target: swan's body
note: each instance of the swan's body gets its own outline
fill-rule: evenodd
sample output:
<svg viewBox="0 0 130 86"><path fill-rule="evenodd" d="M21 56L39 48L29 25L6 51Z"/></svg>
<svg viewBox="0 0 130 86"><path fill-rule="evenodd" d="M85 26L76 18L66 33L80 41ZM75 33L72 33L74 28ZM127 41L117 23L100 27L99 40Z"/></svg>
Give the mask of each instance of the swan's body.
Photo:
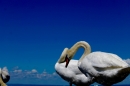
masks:
<svg viewBox="0 0 130 86"><path fill-rule="evenodd" d="M2 79L4 83L6 83L10 80L10 76L8 72L8 70L5 66L2 70Z"/></svg>
<svg viewBox="0 0 130 86"><path fill-rule="evenodd" d="M55 68L57 73L65 80L74 84L78 86L90 86L88 85L92 84L92 80L91 80L88 78L79 70L77 65L78 61L79 60L71 60L67 68L65 68L65 63L60 63L62 64L56 63Z"/></svg>
<svg viewBox="0 0 130 86"><path fill-rule="evenodd" d="M130 69L129 65L125 62L119 57L116 55L111 53L99 52L94 52L90 54L85 57L78 66L83 72L84 70L84 74L88 73L92 76L96 77L96 82L101 84L104 85L109 85L109 86L116 83L120 82L126 78L129 74L130 73Z"/></svg>
<svg viewBox="0 0 130 86"><path fill-rule="evenodd" d="M58 61L55 65L55 69L56 71L60 76L61 77L65 80L71 83L71 84L75 84L77 86L88 86L93 83L93 79L92 81L93 78L89 76L87 77L79 70L77 65L78 61L79 60L71 60L67 68L65 66L66 63L65 62L63 59L64 62L60 62ZM61 55L61 56L65 57L62 55Z"/></svg>
<svg viewBox="0 0 130 86"><path fill-rule="evenodd" d="M129 74L130 72L130 68L127 63L123 61L120 57L114 54L110 53L100 52L96 52L90 53L91 47L90 49L90 45L87 42L83 41L79 41L81 42L77 42L72 48L68 50L66 54L68 55L70 59L73 58L74 55L78 49L78 48L83 47L85 50L84 54L83 54L78 62L78 66L80 70L83 73L87 76L86 74L88 74L94 77L96 82L106 86L106 85L109 86L116 83L120 82L126 78Z"/></svg>

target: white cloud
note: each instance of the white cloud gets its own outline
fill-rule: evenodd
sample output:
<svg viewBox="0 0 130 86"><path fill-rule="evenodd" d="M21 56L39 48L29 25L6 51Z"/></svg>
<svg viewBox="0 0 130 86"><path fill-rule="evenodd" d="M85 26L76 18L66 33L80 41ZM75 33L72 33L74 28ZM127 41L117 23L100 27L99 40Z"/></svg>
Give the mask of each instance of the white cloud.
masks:
<svg viewBox="0 0 130 86"><path fill-rule="evenodd" d="M57 76L57 73L55 72L52 74L55 76Z"/></svg>
<svg viewBox="0 0 130 86"><path fill-rule="evenodd" d="M128 63L130 66L130 59L125 59L124 61Z"/></svg>
<svg viewBox="0 0 130 86"><path fill-rule="evenodd" d="M36 69L32 69L32 73L37 73L37 70Z"/></svg>
<svg viewBox="0 0 130 86"><path fill-rule="evenodd" d="M15 70L12 72L19 73L23 71L21 70L20 68L19 70Z"/></svg>
<svg viewBox="0 0 130 86"><path fill-rule="evenodd" d="M23 70L18 68L20 67L16 67L11 71L9 71L9 73L11 77L10 81L7 83L11 83L14 84L12 83L16 84L16 82L19 84L51 84L49 83L54 84L59 84L60 85L62 83L66 83L66 81L65 81L54 72L55 73L49 73L44 69L42 73L39 73L36 69L28 70Z"/></svg>

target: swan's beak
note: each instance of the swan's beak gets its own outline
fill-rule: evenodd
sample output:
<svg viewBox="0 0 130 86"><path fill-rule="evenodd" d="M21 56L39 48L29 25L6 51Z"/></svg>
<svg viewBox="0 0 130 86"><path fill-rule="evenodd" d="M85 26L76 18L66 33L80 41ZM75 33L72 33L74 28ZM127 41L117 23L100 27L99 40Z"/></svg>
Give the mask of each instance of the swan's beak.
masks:
<svg viewBox="0 0 130 86"><path fill-rule="evenodd" d="M65 67L67 68L68 64L69 64L70 60L67 55L66 55L65 59L66 63Z"/></svg>

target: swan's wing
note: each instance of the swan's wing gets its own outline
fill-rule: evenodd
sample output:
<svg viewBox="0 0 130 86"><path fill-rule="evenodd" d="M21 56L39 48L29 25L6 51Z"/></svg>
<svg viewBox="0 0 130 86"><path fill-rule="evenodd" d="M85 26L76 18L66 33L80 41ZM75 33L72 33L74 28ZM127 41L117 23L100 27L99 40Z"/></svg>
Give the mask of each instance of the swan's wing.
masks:
<svg viewBox="0 0 130 86"><path fill-rule="evenodd" d="M86 58L91 65L96 68L119 68L126 67L129 65L127 63L123 61L120 57L114 54L102 52L94 52L86 56Z"/></svg>
<svg viewBox="0 0 130 86"><path fill-rule="evenodd" d="M56 63L55 68L56 71L60 76L71 77L77 74L81 74L80 70L79 70L77 65L78 61L79 60L70 60L69 64L67 68L65 67L66 63L65 62L63 63Z"/></svg>
<svg viewBox="0 0 130 86"><path fill-rule="evenodd" d="M76 77L75 76L79 74L82 74L78 68L77 64L78 62L78 60L71 60L67 68L65 67L66 63L56 63L55 68L56 71L64 80L69 81L73 81L71 82L75 81Z"/></svg>
<svg viewBox="0 0 130 86"><path fill-rule="evenodd" d="M82 84L85 84L87 86L88 86L93 83L94 83L94 79L93 81L94 77L89 78L83 74L79 74L75 76L75 81L81 84L79 85L82 86ZM77 86L79 86L78 84ZM85 85L83 85L83 86L84 86Z"/></svg>
<svg viewBox="0 0 130 86"><path fill-rule="evenodd" d="M70 60L68 67L66 69L65 67L66 63L62 63L61 66L64 67L67 71L71 71L75 74L82 74L80 70L78 68L77 63L78 65L78 60Z"/></svg>

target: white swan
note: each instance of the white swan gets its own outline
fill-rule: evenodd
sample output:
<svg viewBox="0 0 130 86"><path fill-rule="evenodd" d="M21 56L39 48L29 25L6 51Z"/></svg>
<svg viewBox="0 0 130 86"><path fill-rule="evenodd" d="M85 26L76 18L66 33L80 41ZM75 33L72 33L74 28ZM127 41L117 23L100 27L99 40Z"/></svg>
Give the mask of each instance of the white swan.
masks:
<svg viewBox="0 0 130 86"><path fill-rule="evenodd" d="M4 83L6 83L10 80L10 76L8 72L8 69L5 67L4 67L1 72L2 72L1 76L2 74L2 79Z"/></svg>
<svg viewBox="0 0 130 86"><path fill-rule="evenodd" d="M8 86L3 82L2 75L2 71L0 67L0 86Z"/></svg>
<svg viewBox="0 0 130 86"><path fill-rule="evenodd" d="M65 60L67 60L66 51L68 51L68 48L65 48L62 53L61 56L58 61L55 65L55 69L56 71L60 76L61 77L65 80L69 82L70 84L70 86L72 86L72 84L75 84L77 86L88 86L93 83L93 77L90 77L89 74L87 78L80 70L79 70L77 65L78 61L79 60L71 60L67 68L65 67L66 65Z"/></svg>
<svg viewBox="0 0 130 86"><path fill-rule="evenodd" d="M87 76L86 74L88 73L92 76L95 77L95 81L100 84L107 86L111 86L113 84L120 82L126 78L129 74L130 73L130 69L129 65L125 62L118 56L114 54L110 53L100 52L96 52L90 53L91 49L89 44L87 42L83 41L80 41L78 42L69 49L66 53L66 54L70 60L71 59L74 57L74 56L77 50L81 47L83 47L85 50L83 54L79 60L78 62L78 66L79 68L82 72L83 73ZM65 63L68 64L68 62Z"/></svg>

